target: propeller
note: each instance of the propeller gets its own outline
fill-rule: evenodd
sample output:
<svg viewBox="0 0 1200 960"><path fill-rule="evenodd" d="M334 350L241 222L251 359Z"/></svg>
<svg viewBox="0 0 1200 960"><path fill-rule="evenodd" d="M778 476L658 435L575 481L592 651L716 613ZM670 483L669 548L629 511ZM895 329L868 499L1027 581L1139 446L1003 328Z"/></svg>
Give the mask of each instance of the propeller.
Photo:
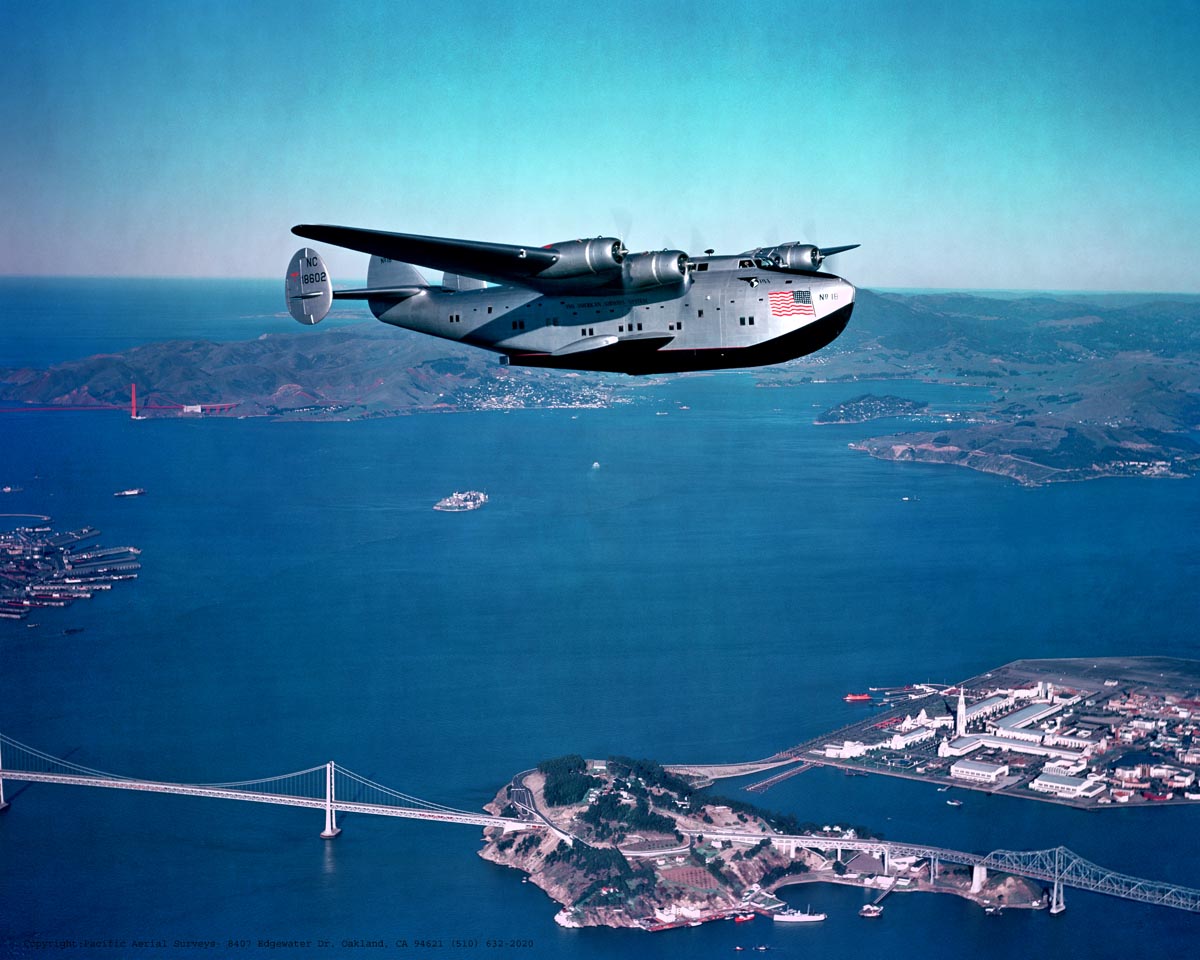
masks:
<svg viewBox="0 0 1200 960"><path fill-rule="evenodd" d="M859 247L861 244L852 244L832 247L822 247L818 248L817 269L821 269L826 260L835 257L839 254ZM828 272L835 272L831 264Z"/></svg>

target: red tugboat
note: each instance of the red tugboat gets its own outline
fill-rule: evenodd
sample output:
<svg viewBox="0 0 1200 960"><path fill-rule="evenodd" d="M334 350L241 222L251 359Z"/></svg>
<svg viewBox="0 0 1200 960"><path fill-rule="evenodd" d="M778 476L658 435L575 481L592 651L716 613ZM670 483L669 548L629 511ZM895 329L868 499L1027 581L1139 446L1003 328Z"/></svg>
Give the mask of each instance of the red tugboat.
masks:
<svg viewBox="0 0 1200 960"><path fill-rule="evenodd" d="M873 699L870 693L848 693L843 697L844 701L851 702L861 702L870 701Z"/></svg>

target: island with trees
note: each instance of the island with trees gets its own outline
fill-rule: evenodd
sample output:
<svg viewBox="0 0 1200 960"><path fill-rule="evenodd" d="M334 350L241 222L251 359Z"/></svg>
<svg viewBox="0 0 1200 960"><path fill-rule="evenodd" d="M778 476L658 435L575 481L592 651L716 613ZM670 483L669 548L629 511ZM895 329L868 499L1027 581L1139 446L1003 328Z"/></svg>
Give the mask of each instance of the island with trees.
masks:
<svg viewBox="0 0 1200 960"><path fill-rule="evenodd" d="M614 756L601 761L570 755L549 760L514 778L486 808L494 814L528 819L531 830L485 829L481 858L521 871L561 906L555 920L564 927L609 926L655 931L716 920L772 914L786 907L775 891L788 884L813 881L852 883L871 888L951 891L984 903L1041 906L1041 890L1019 878L996 874L985 888L972 892L969 871L960 877L952 868L931 879L928 861L902 865L903 877L863 853L837 853L836 839L870 839L871 831L861 826L806 823L791 815L771 813L739 800L708 795L655 762ZM789 838L818 835L831 840L829 851L799 844Z"/></svg>

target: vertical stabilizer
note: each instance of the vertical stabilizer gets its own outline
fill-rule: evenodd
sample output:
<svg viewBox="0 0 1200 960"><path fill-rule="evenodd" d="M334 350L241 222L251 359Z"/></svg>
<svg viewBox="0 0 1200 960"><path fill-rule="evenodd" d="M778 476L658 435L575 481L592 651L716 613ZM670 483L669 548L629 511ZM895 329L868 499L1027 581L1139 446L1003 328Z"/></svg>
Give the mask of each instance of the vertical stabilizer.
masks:
<svg viewBox="0 0 1200 960"><path fill-rule="evenodd" d="M455 292L464 292L484 289L487 284L482 280L465 277L450 273L444 273L442 280L442 288Z"/></svg>
<svg viewBox="0 0 1200 960"><path fill-rule="evenodd" d="M368 268L367 288L423 287L428 285L424 276L412 265L404 262L371 255Z"/></svg>
<svg viewBox="0 0 1200 960"><path fill-rule="evenodd" d="M322 258L315 250L306 247L296 252L292 257L285 280L285 292L288 309L293 318L304 325L314 325L324 318L332 303L332 282Z"/></svg>

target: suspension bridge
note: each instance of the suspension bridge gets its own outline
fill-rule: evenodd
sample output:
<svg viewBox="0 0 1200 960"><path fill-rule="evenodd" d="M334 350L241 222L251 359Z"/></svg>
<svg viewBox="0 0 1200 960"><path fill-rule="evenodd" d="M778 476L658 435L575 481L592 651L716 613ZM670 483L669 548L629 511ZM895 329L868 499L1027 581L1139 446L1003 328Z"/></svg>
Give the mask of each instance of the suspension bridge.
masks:
<svg viewBox="0 0 1200 960"><path fill-rule="evenodd" d="M932 878L937 878L943 862L970 866L974 869L973 884L981 883L989 870L1045 881L1051 885L1050 913L1055 914L1065 911L1064 886L1121 898L1200 913L1200 889L1125 875L1090 862L1064 846L1038 851L1016 851L1000 850L979 854L937 847L871 839L858 839L821 835L775 835L770 838L772 846L794 853L801 848L834 853L839 859L843 851L863 852L879 859L887 873L889 861L897 858L928 859ZM734 842L762 839L762 834L705 833L706 840L719 842L728 839Z"/></svg>
<svg viewBox="0 0 1200 960"><path fill-rule="evenodd" d="M52 783L228 799L318 809L324 812L323 838L330 839L341 833L336 821L337 812L379 815L498 828L510 831L549 830L570 842L581 842L554 825L537 808L531 793L523 787L513 790L510 802L519 815L508 817L462 810L413 797L358 775L332 761L295 772L253 780L219 783L180 783L137 779L97 770L49 755L0 733L0 811L6 808L4 781ZM834 853L839 859L843 851L865 852L881 860L886 874L889 862L897 858L929 859L932 878L937 876L943 862L971 866L977 883L991 870L1044 881L1051 885L1050 913L1058 913L1065 909L1063 890L1067 887L1200 913L1200 890L1126 875L1094 864L1062 846L1036 851L994 851L984 854L889 841L820 835L775 835L769 837L773 847L796 854L801 848ZM707 841L754 844L765 838L759 832L705 832Z"/></svg>
<svg viewBox="0 0 1200 960"><path fill-rule="evenodd" d="M4 795L4 781L37 782L218 798L319 809L324 811L325 825L320 836L329 839L341 833L335 820L338 812L378 815L501 828L506 831L544 829L548 826L535 812L515 803L513 807L530 818L506 817L461 810L416 798L369 780L330 761L304 770L253 780L219 783L181 783L136 779L89 768L50 755L0 734L0 811L7 807Z"/></svg>

